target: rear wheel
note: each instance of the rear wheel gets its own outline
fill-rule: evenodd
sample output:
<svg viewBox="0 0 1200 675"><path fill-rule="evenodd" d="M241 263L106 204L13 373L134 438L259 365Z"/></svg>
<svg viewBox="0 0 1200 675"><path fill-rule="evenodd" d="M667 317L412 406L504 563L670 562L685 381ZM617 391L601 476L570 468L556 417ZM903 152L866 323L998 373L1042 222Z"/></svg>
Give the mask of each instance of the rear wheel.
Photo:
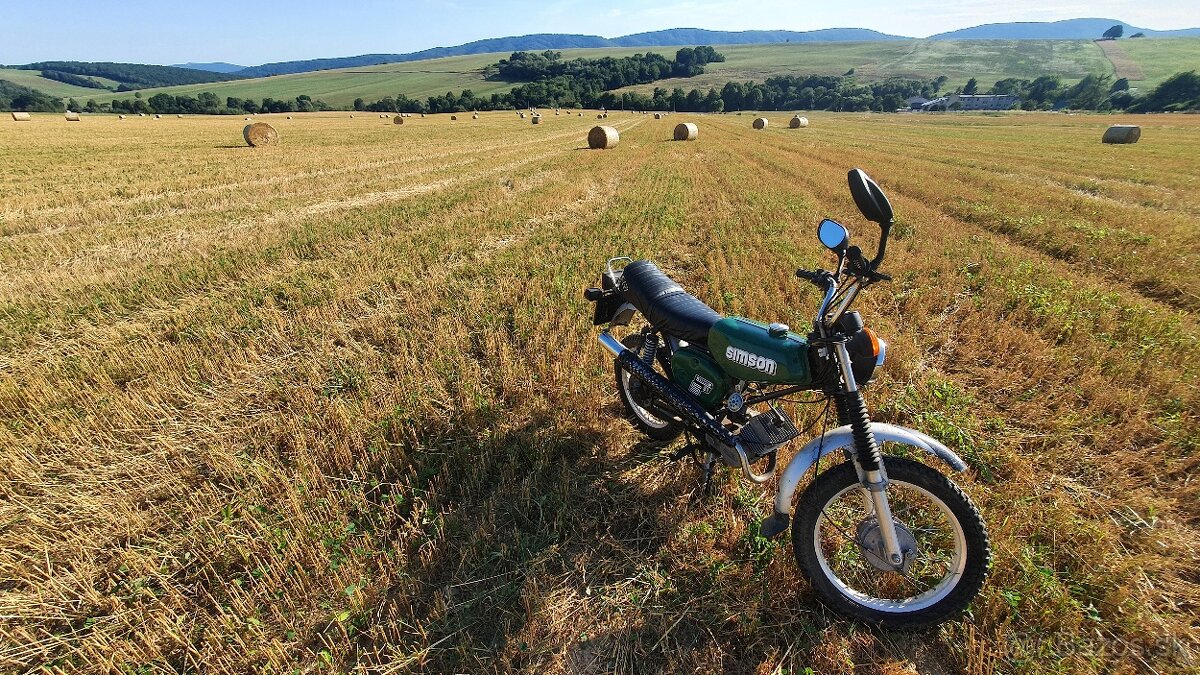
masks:
<svg viewBox="0 0 1200 675"><path fill-rule="evenodd" d="M793 547L797 562L822 600L838 613L891 629L914 629L942 623L964 610L982 587L990 560L990 547L981 514L967 496L944 475L918 462L886 456L887 496L905 560L898 570L884 562L882 539L871 503L851 462L846 462L819 475L803 495L797 507L792 530Z"/></svg>
<svg viewBox="0 0 1200 675"><path fill-rule="evenodd" d="M682 424L666 417L661 413L653 410L651 403L653 392L639 379L635 377L618 362L614 362L616 384L618 392L628 418L641 432L658 441L665 442L673 440L683 432ZM643 347L645 336L641 333L635 333L623 338L622 345L640 355ZM660 362L659 371L663 370Z"/></svg>

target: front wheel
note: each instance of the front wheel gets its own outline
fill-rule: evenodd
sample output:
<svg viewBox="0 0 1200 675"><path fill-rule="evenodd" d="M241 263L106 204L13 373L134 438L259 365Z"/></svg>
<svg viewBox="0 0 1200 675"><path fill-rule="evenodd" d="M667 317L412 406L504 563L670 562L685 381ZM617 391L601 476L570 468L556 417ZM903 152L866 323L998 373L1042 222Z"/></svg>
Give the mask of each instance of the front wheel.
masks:
<svg viewBox="0 0 1200 675"><path fill-rule="evenodd" d="M948 477L920 463L886 456L887 494L899 541L906 557L898 570L884 561L880 532L868 492L860 485L854 465L848 461L819 475L801 497L792 526L792 543L797 562L820 598L835 611L862 621L891 629L915 629L942 623L963 611L982 587L990 561L990 547L983 520L972 501Z"/></svg>

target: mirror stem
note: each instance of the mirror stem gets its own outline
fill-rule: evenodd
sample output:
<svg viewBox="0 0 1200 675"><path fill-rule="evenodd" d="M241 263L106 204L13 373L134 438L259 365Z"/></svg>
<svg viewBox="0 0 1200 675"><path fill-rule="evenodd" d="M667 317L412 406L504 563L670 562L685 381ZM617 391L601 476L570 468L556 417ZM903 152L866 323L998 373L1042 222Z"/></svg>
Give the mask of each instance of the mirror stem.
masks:
<svg viewBox="0 0 1200 675"><path fill-rule="evenodd" d="M881 263L884 257L887 243L891 228L894 223L894 219L885 223L881 223L881 237L876 257L871 261L870 266L871 271L876 271L878 267Z"/></svg>

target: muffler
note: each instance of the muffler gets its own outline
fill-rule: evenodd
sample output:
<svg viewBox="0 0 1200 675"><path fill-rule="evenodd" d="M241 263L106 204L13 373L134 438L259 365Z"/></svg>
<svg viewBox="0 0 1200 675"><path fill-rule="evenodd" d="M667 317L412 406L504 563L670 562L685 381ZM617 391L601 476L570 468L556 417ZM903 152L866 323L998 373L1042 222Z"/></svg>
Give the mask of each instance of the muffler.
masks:
<svg viewBox="0 0 1200 675"><path fill-rule="evenodd" d="M725 464L734 468L740 468L747 479L757 483L765 482L773 476L776 462L775 454L771 454L767 471L761 474L757 473L750 467L747 453L736 437L706 410L690 399L684 391L658 373L633 351L627 348L609 333L603 331L598 338L601 344L614 354L619 364L640 380L673 409L687 422L703 431L708 445L718 450Z"/></svg>

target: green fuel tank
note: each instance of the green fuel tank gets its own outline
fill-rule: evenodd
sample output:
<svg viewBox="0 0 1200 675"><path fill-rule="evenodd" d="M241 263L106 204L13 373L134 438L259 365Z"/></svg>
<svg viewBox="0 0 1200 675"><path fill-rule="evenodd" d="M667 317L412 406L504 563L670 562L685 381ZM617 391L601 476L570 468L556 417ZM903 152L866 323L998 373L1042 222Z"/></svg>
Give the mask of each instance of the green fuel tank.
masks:
<svg viewBox="0 0 1200 675"><path fill-rule="evenodd" d="M708 344L714 359L721 369L734 379L774 384L807 386L813 382L809 364L808 346L806 338L778 326L776 330L763 323L740 317L727 317L718 321L710 330Z"/></svg>

